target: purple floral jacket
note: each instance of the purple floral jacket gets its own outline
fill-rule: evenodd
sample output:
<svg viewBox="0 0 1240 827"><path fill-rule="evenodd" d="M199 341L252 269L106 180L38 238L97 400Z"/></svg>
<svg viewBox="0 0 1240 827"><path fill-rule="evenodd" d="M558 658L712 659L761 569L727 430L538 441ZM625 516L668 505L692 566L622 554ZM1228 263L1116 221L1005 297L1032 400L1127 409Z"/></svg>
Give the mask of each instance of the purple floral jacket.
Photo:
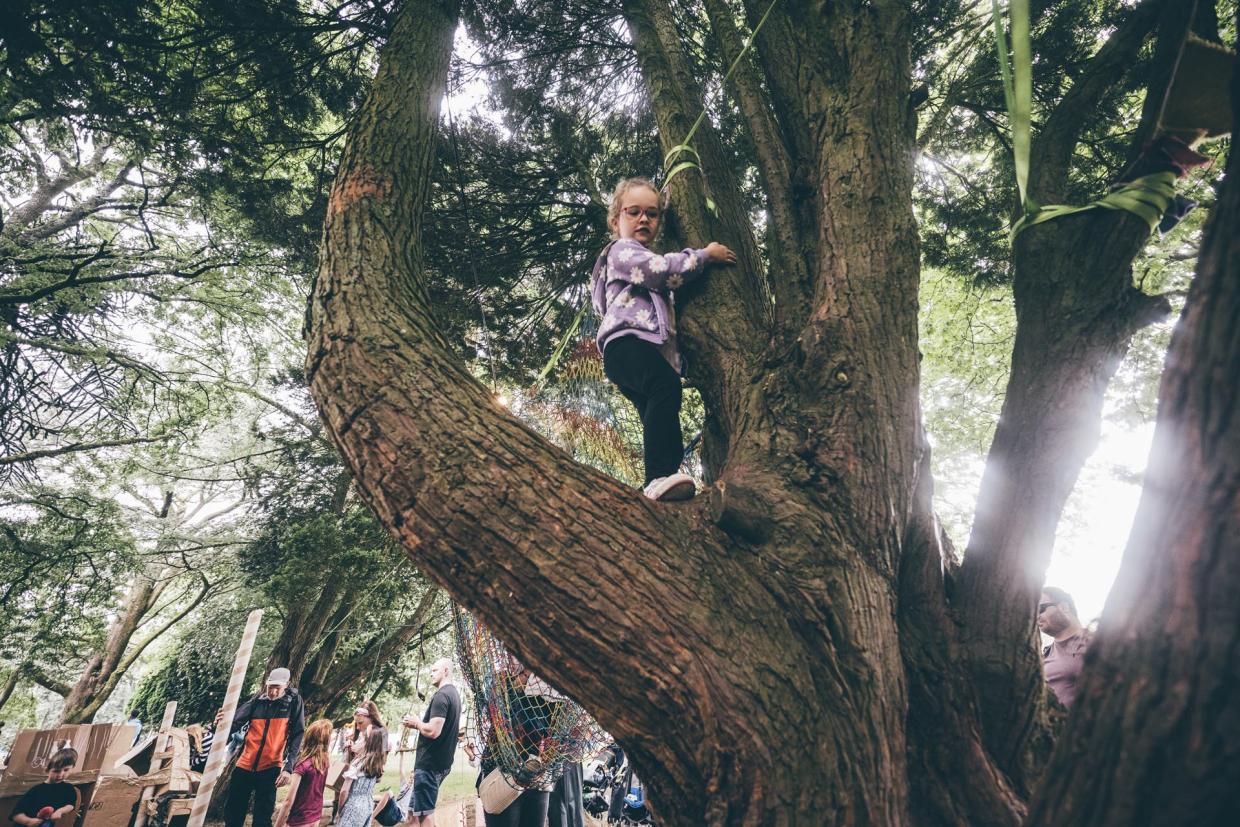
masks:
<svg viewBox="0 0 1240 827"><path fill-rule="evenodd" d="M635 239L620 239L609 244L599 255L592 273L592 304L602 319L596 338L600 353L610 340L623 336L634 336L657 345L664 357L675 370L681 372L681 360L676 345L676 329L673 291L704 273L708 258L704 249L691 249L659 255L652 252Z"/></svg>

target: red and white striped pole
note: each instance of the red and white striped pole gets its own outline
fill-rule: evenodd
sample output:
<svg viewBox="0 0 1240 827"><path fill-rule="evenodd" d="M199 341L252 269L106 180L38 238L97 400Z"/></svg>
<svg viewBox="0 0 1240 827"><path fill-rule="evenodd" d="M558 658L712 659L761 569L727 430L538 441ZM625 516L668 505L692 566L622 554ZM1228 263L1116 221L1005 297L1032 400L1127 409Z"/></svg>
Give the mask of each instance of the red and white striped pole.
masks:
<svg viewBox="0 0 1240 827"><path fill-rule="evenodd" d="M203 827L215 784L224 766L227 753L229 734L263 613L263 609L257 609L250 613L235 659L222 710L222 718L216 731L187 825L187 827Z"/></svg>

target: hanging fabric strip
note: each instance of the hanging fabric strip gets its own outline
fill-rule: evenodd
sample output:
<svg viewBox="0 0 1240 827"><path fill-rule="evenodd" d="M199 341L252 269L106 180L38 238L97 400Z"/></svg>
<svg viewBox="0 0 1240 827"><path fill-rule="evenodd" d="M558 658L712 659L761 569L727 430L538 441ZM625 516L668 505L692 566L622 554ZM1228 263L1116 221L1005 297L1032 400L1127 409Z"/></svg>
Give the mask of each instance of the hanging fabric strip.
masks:
<svg viewBox="0 0 1240 827"><path fill-rule="evenodd" d="M535 387L540 387L554 368L558 364L573 341L585 315L590 306L589 295L584 298L581 307L568 328L562 336L547 362L539 373L534 383Z"/></svg>
<svg viewBox="0 0 1240 827"><path fill-rule="evenodd" d="M1097 208L1127 211L1140 217L1148 224L1151 232L1175 196L1175 173L1162 172L1144 176L1123 184L1112 192L1084 206L1057 205L1041 206L1028 195L1031 142L1032 101L1030 16L1028 0L1010 0L1009 9L1011 32L1011 59L1010 64L999 0L991 0L997 53L1011 125L1014 167L1023 215L1011 228L1009 239L1013 244L1016 236L1026 228L1052 220Z"/></svg>
<svg viewBox="0 0 1240 827"><path fill-rule="evenodd" d="M690 143L706 117L706 110L704 106L682 142L669 150L664 159L664 178L661 190L666 191L675 176L688 169L697 169L701 171L700 156ZM750 35L745 41L741 50L734 59L723 77L722 86L726 86L741 62L750 50L759 32L769 17L778 0L773 0ZM717 205L708 195L704 202L712 215L717 215ZM682 154L693 156L696 160L684 160L672 166L673 162Z"/></svg>

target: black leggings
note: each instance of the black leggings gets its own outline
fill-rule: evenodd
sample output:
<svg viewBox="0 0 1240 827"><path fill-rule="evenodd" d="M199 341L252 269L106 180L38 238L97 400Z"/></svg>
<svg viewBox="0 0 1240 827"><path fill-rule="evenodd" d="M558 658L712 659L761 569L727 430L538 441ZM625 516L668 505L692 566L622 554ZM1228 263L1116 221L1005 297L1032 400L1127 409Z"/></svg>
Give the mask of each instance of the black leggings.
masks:
<svg viewBox="0 0 1240 827"><path fill-rule="evenodd" d="M635 407L643 425L645 483L677 473L683 458L683 441L679 418L682 394L680 377L653 344L632 336L622 336L607 343L603 356L604 374Z"/></svg>

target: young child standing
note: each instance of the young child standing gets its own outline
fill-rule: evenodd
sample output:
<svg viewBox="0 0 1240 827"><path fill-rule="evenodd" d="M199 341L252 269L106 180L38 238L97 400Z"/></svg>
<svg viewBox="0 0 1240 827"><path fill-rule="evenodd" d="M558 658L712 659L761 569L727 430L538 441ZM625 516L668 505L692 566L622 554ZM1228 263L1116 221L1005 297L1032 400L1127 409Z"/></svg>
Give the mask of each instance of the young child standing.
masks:
<svg viewBox="0 0 1240 827"><path fill-rule="evenodd" d="M657 235L663 212L659 192L648 178L629 178L617 184L607 216L614 240L600 253L592 274L592 304L602 319L596 340L603 357L605 375L635 407L642 422L645 471L644 494L651 499L667 501L693 498L696 485L691 477L678 471L684 453L680 422L682 363L676 344L676 327L673 291L704 273L708 263L732 264L737 260L733 251L715 241L700 249L688 248L678 253L656 254L647 247Z"/></svg>
<svg viewBox="0 0 1240 827"><path fill-rule="evenodd" d="M386 766L388 733L382 727L372 727L366 736L363 750L348 771L350 778L340 793L345 802L339 813L339 827L369 827L372 819L378 812L373 799L373 791Z"/></svg>
<svg viewBox="0 0 1240 827"><path fill-rule="evenodd" d="M326 776L330 761L329 748L332 732L332 723L326 719L318 719L307 728L300 753L295 764L286 801L274 827L307 827L319 825L322 814Z"/></svg>
<svg viewBox="0 0 1240 827"><path fill-rule="evenodd" d="M14 807L11 817L12 823L28 827L39 827L56 821L76 809L80 798L76 787L64 781L79 758L76 749L66 747L59 750L51 756L47 765L47 781L38 784L23 795Z"/></svg>

